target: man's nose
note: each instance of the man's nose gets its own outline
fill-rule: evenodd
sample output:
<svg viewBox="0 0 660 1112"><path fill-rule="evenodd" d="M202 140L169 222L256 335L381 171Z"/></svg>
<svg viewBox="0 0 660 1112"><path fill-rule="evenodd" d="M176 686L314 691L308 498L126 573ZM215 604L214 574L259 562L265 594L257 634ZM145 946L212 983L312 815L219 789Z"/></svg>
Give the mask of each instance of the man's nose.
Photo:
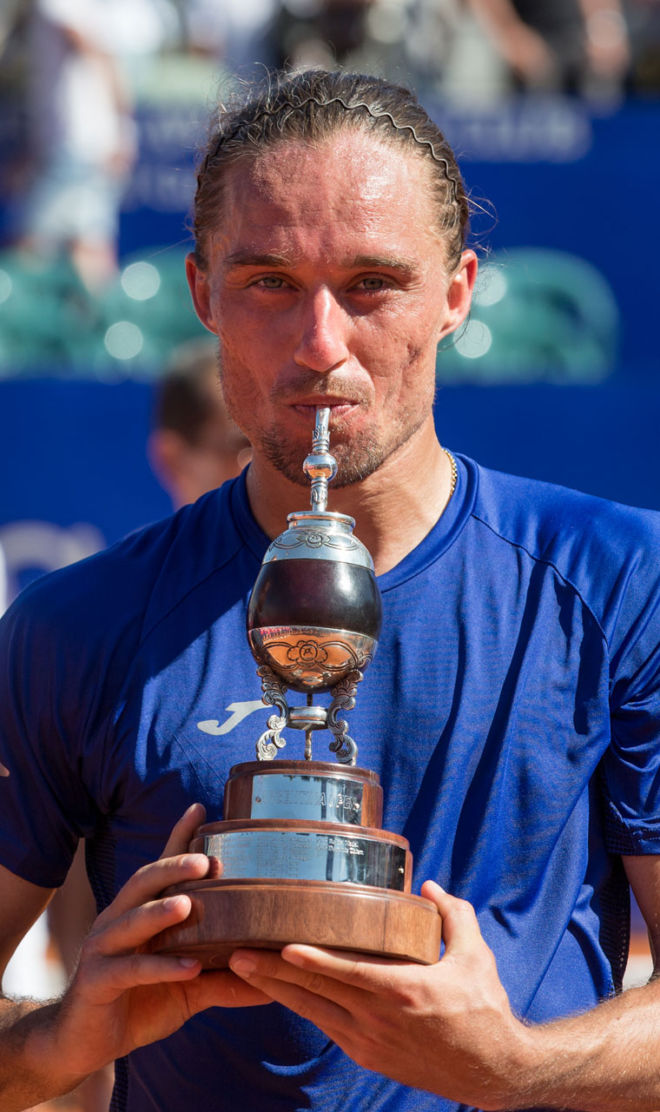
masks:
<svg viewBox="0 0 660 1112"><path fill-rule="evenodd" d="M350 319L330 289L324 288L310 292L301 305L300 316L300 331L294 355L295 362L318 373L326 373L341 365L348 357L347 333L350 326Z"/></svg>

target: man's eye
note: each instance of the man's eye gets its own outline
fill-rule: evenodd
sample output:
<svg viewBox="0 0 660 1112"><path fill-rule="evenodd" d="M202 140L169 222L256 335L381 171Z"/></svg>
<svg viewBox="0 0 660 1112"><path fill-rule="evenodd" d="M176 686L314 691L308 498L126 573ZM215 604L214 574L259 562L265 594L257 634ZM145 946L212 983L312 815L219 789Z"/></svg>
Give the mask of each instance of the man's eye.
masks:
<svg viewBox="0 0 660 1112"><path fill-rule="evenodd" d="M253 285L259 288L270 289L275 290L285 288L286 284L282 277L275 275L266 275L254 280Z"/></svg>
<svg viewBox="0 0 660 1112"><path fill-rule="evenodd" d="M357 289L369 292L377 292L389 287L386 279L378 276L367 276L360 279L357 285Z"/></svg>

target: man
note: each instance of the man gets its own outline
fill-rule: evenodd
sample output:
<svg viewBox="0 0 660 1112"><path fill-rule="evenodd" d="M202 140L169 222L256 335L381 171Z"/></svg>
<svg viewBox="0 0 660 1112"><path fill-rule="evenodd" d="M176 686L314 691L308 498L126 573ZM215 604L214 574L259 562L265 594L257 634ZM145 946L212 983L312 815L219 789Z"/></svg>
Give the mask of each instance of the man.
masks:
<svg viewBox="0 0 660 1112"><path fill-rule="evenodd" d="M253 445L253 462L241 478L102 554L33 587L6 619L0 759L7 765L0 816L2 943L7 954L66 872L78 836L86 837L89 868L101 911L64 999L43 1010L6 1002L0 1073L1 1106L9 1112L65 1088L104 1062L119 1057L114 1109L156 1109L415 1109L567 1107L600 1111L659 1107L658 982L607 1000L619 986L627 941L627 872L659 952L660 870L657 854L657 701L658 517L538 483L490 473L440 447L431 419L436 346L467 317L477 264L463 244L469 208L452 152L412 96L375 79L317 72L283 79L221 117L200 171L195 213L196 251L187 262L192 295L202 321L220 340L226 406ZM199 974L198 962L145 953L146 942L190 913L188 896L161 897L167 885L206 876L208 859L185 851L205 808L216 819L229 766L252 757L267 709L259 712L253 662L244 643L245 603L269 538L282 531L287 512L308 502L301 467L318 404L330 407L332 448L339 465L331 506L355 516L380 578L384 610L382 638L350 719L361 765L379 772L385 793L384 826L411 839L418 885L443 916L444 956L429 968L291 946L279 954L238 952L227 971Z"/></svg>

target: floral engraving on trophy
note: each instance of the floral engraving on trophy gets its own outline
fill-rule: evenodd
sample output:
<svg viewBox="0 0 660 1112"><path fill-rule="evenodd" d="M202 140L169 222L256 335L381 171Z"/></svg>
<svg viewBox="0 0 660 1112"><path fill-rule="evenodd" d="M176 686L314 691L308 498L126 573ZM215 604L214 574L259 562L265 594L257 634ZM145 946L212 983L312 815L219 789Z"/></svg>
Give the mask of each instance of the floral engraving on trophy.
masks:
<svg viewBox="0 0 660 1112"><path fill-rule="evenodd" d="M303 547L319 549L325 546L339 552L354 553L360 550L360 542L351 534L336 533L331 534L321 530L304 529L299 526L290 529L273 541L269 547L267 557Z"/></svg>
<svg viewBox="0 0 660 1112"><path fill-rule="evenodd" d="M302 663L306 665L313 664L324 664L328 658L327 650L317 641L308 639L306 640L299 640L295 646L290 646L287 651L287 659L293 663Z"/></svg>
<svg viewBox="0 0 660 1112"><path fill-rule="evenodd" d="M274 672L291 686L304 685L305 690L333 688L349 674L364 670L373 656L373 639L344 630L295 627L289 628L279 626L269 628L265 627L251 631L251 642L258 647L260 657Z"/></svg>

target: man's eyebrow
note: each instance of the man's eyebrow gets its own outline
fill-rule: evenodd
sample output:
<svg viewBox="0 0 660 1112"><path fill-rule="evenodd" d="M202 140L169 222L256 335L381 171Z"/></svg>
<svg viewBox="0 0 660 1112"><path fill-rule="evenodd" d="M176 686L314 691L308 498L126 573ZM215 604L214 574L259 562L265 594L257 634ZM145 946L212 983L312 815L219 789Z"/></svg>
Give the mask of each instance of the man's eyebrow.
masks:
<svg viewBox="0 0 660 1112"><path fill-rule="evenodd" d="M411 274L417 271L418 265L414 261L397 256L379 255L369 255L352 256L341 261L340 265L348 269L388 269L404 274ZM297 260L293 257L269 252L258 252L247 249L242 249L228 255L225 259L225 265L229 267L244 267L261 266L284 267L295 265Z"/></svg>
<svg viewBox="0 0 660 1112"><path fill-rule="evenodd" d="M417 271L419 267L417 263L411 260L397 256L365 255L359 255L348 262L348 266L364 269L387 269L407 274L411 274Z"/></svg>
<svg viewBox="0 0 660 1112"><path fill-rule="evenodd" d="M267 266L280 267L292 265L293 260L289 257L274 253L266 253L253 251L247 250L239 250L228 255L225 259L225 264L230 267Z"/></svg>

